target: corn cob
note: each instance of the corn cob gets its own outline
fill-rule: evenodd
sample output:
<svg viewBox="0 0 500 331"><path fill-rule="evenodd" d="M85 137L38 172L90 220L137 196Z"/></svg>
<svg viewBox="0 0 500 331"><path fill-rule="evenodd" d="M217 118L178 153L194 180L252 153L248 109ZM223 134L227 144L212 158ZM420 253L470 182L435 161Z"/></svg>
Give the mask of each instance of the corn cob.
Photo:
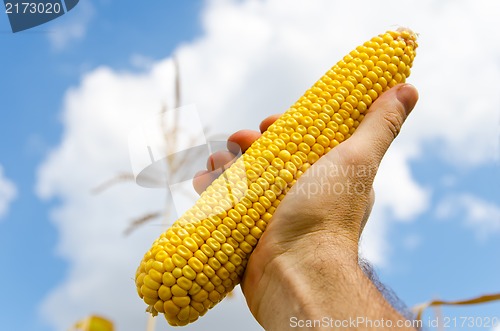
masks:
<svg viewBox="0 0 500 331"><path fill-rule="evenodd" d="M245 269L248 259L276 209L286 193L303 173L322 156L353 134L370 106L383 92L403 81L409 76L417 45L415 33L408 29L399 29L376 36L352 51L334 66L290 108L256 140L246 152L203 192L196 204L155 241L144 257L136 273L136 285L139 296L145 301L151 314L163 313L169 324L179 326L185 325L196 320L223 299L240 281Z"/></svg>

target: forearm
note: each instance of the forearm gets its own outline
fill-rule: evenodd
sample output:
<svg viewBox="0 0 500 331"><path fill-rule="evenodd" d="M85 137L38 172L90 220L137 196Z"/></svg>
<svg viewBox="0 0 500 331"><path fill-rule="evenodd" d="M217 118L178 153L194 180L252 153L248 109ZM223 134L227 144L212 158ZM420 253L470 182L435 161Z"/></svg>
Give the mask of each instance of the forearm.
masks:
<svg viewBox="0 0 500 331"><path fill-rule="evenodd" d="M309 329L308 323L317 322L312 329L319 330L330 330L334 329L349 330L362 330L389 329L389 325L398 330L416 330L404 327L405 318L398 313L387 301L359 267L355 256L340 256L333 245L313 243L318 246L313 250L309 249L307 255L290 252L285 254L281 254L266 265L263 273L259 275L259 279L254 279L253 295L260 298L258 305L252 305L252 297L248 298L252 312L267 331L294 329Z"/></svg>

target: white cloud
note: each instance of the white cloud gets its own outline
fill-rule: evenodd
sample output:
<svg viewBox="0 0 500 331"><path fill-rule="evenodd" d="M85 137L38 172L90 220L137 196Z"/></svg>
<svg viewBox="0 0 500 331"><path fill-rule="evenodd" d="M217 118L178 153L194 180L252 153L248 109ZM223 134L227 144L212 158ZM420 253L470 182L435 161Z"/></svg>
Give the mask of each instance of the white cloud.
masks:
<svg viewBox="0 0 500 331"><path fill-rule="evenodd" d="M418 184L412 176L411 171L408 165L408 152L402 150L396 146L392 146L384 158L380 167L374 183L374 187L376 194L376 202L369 220L366 226L361 243L361 251L364 257L379 266L387 266L388 262L388 257L391 253L391 246L387 241L388 232L391 222L398 221L411 221L417 216L428 208L430 200L430 192Z"/></svg>
<svg viewBox="0 0 500 331"><path fill-rule="evenodd" d="M9 210L9 206L14 199L17 195L17 190L15 185L9 179L4 176L4 169L0 163L0 221L2 220Z"/></svg>
<svg viewBox="0 0 500 331"><path fill-rule="evenodd" d="M328 68L360 42L396 24L408 25L421 34L420 45L411 82L420 89L421 101L385 159L376 180L377 201L363 241L365 255L380 266L386 264L391 247L386 239L393 220L410 221L428 208L431 191L417 183L411 172L409 161L421 156L423 144L440 142L432 146L450 162L471 166L491 162L498 149L498 97L495 88L500 69L498 65L499 49L493 41L500 38L497 19L493 13L498 12L499 2L451 1L433 0L406 1L404 11L400 1L353 1L347 2L292 0L285 5L280 0L258 1L208 1L203 16L204 35L195 41L178 47L176 54L180 61L184 104L196 104L204 123L209 124L211 131L229 133L242 128L256 128L261 119L270 114L283 111ZM160 230L160 226L147 226L130 237L122 238L121 233L130 217L163 205L164 193L125 185L110 190L99 196L89 196L89 189L119 171L128 170L127 133L138 121L158 111L163 102L172 100L172 67L171 61L167 59L146 65L142 74L119 73L107 68L98 68L84 76L80 85L67 92L64 104L63 121L65 132L61 142L40 168L38 192L44 198L58 197L62 203L53 211L52 219L60 234L58 253L70 262L65 281L51 292L42 307L43 316L57 330L64 330L74 321L90 313L97 312L114 318L118 330L140 330L145 323L144 306L137 297L132 281L136 265ZM225 303L188 329L233 329L236 321L243 322L248 331L258 328L238 298L238 304ZM53 45L65 45L68 37L57 37Z"/></svg>
<svg viewBox="0 0 500 331"><path fill-rule="evenodd" d="M58 23L64 19L64 23L59 23L53 26L51 31L48 35L49 40L55 50L59 51L67 47L72 42L84 38L86 34L89 25L95 13L95 9L89 1L81 1L74 9L68 12L62 17L58 19Z"/></svg>
<svg viewBox="0 0 500 331"><path fill-rule="evenodd" d="M463 225L471 229L480 240L484 240L491 236L500 234L500 205L479 198L467 193L462 194L452 195L442 200L438 205L435 212L437 217L441 219L446 219L455 218L462 219Z"/></svg>
<svg viewBox="0 0 500 331"><path fill-rule="evenodd" d="M491 329L491 331L500 331L500 321L498 324Z"/></svg>

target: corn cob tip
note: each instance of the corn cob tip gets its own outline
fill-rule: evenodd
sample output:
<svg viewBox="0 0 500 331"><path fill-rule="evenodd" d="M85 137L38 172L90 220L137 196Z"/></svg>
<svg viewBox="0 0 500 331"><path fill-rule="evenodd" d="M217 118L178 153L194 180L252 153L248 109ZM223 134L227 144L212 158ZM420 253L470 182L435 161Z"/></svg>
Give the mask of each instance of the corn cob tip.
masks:
<svg viewBox="0 0 500 331"><path fill-rule="evenodd" d="M418 34L414 32L414 31L407 27L399 27L396 31L400 33L399 37L403 39L408 44L410 44L415 45L418 37Z"/></svg>

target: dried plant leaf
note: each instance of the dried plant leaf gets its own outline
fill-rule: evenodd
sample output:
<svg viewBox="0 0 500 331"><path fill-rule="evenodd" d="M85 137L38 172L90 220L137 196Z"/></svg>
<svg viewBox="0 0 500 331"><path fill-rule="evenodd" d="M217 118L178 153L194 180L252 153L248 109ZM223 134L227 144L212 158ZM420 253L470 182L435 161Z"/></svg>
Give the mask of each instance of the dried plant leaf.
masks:
<svg viewBox="0 0 500 331"><path fill-rule="evenodd" d="M423 313L426 308L430 307L446 305L469 305L480 304L500 300L500 292L495 294L488 294L475 297L468 299L451 301L439 300L434 300L414 306L412 309L418 317L416 317L419 321L422 317Z"/></svg>
<svg viewBox="0 0 500 331"><path fill-rule="evenodd" d="M98 194L119 183L129 181L134 181L134 175L131 173L125 172L127 173L121 173L92 189L91 193L95 195Z"/></svg>
<svg viewBox="0 0 500 331"><path fill-rule="evenodd" d="M128 235L132 232L138 227L148 222L161 216L162 212L158 211L156 212L148 213L141 216L135 219L133 219L129 226L125 229L124 234Z"/></svg>

